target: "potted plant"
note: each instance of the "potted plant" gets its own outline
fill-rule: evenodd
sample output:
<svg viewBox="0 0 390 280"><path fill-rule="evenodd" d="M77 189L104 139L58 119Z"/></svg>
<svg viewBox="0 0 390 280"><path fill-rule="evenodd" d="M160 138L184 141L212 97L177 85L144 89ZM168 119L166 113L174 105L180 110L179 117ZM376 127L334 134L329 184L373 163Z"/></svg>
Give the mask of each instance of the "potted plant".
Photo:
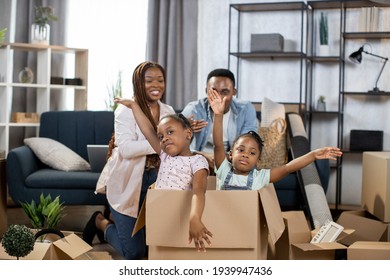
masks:
<svg viewBox="0 0 390 280"><path fill-rule="evenodd" d="M117 80L115 84L108 88L108 95L105 102L106 103L106 107L108 110L115 111L116 107L117 109L118 104L114 102L114 98L117 97L122 97L123 94L122 89L122 72L120 71L119 70Z"/></svg>
<svg viewBox="0 0 390 280"><path fill-rule="evenodd" d="M8 255L16 257L18 259L27 255L33 250L35 242L35 237L33 233L29 228L24 225L11 225L8 229L4 234L2 240L2 246L4 247L5 251Z"/></svg>
<svg viewBox="0 0 390 280"><path fill-rule="evenodd" d="M321 95L320 96L317 102L317 111L326 111L326 105L325 96Z"/></svg>
<svg viewBox="0 0 390 280"><path fill-rule="evenodd" d="M0 30L0 43L2 43L4 41L6 30L7 32L7 28L4 28Z"/></svg>
<svg viewBox="0 0 390 280"><path fill-rule="evenodd" d="M35 14L35 18L31 28L31 42L33 43L40 44L44 44L48 45L49 44L50 32L50 25L48 24L50 20L55 21L59 19L54 15L54 10L52 7L48 6L38 6L34 8Z"/></svg>
<svg viewBox="0 0 390 280"><path fill-rule="evenodd" d="M22 208L30 220L33 228L38 229L55 229L61 220L64 216L64 207L62 202L61 204L58 195L53 201L49 193L46 197L41 193L39 204L38 204L33 200L29 203L21 203ZM43 240L44 236L40 239Z"/></svg>

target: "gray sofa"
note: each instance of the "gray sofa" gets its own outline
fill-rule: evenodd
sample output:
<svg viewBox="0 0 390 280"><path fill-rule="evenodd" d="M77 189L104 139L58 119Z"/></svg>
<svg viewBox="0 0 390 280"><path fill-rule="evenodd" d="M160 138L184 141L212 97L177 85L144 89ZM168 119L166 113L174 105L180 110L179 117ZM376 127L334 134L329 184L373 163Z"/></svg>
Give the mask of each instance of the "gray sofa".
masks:
<svg viewBox="0 0 390 280"><path fill-rule="evenodd" d="M53 198L59 195L62 202L66 205L105 205L107 202L104 195L94 193L97 181L100 174L90 171L61 171L53 169L43 163L38 159L30 148L26 146L22 146L9 151L7 158L7 178L9 194L15 203L37 201L41 193L50 194ZM107 111L50 111L41 114L39 137L45 137L53 139L63 144L74 151L88 162L87 144L108 144L114 130L114 116L113 112Z"/></svg>

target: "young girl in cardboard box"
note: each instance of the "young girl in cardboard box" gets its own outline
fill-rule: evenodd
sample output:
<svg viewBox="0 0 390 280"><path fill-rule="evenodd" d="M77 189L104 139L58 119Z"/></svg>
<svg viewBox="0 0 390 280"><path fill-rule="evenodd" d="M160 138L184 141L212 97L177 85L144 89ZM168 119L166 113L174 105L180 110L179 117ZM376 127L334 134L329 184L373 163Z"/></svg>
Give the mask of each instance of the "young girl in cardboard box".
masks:
<svg viewBox="0 0 390 280"><path fill-rule="evenodd" d="M214 142L214 156L217 180L217 189L222 190L256 190L266 186L279 180L291 173L301 169L318 159L328 159L335 160L343 154L338 147L325 147L314 150L281 166L270 169L257 169L257 164L260 159L263 144L261 139L257 132L253 131L238 136L234 142L232 148L227 157L223 143L223 118L225 98L220 95L217 91L209 88L208 95L208 99L214 113L213 138Z"/></svg>
<svg viewBox="0 0 390 280"><path fill-rule="evenodd" d="M142 132L148 140L153 148L160 156L161 162L156 182L155 189L192 190L193 193L190 216L189 235L189 243L194 242L195 246L198 251L205 251L205 241L208 245L212 245L209 237L212 237L212 233L205 227L201 220L205 204L205 195L207 183L207 178L209 170L206 158L202 155L191 152L190 145L194 133L189 120L181 114L175 114L166 116L161 119L157 128L157 135L152 125L143 112L138 104L133 100L128 99L116 98L115 102L125 105L132 110L136 120Z"/></svg>

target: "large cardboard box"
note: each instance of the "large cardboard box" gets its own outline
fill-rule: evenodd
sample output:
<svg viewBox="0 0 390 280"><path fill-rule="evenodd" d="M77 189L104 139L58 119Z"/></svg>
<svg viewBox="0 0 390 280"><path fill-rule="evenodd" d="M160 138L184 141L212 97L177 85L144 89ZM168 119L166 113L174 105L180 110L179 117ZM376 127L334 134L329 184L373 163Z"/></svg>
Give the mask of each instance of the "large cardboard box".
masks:
<svg viewBox="0 0 390 280"><path fill-rule="evenodd" d="M319 243L314 244L310 243L313 235L309 227L308 222L303 211L287 211L282 213L286 227L286 229L278 241L276 242L274 251L275 255L275 259L282 260L335 260L335 250L346 249L347 247L337 242Z"/></svg>
<svg viewBox="0 0 390 280"><path fill-rule="evenodd" d="M359 241L354 243L348 247L347 254L348 260L390 260L390 243L388 242L363 241Z"/></svg>
<svg viewBox="0 0 390 280"><path fill-rule="evenodd" d="M363 152L362 186L361 206L376 217L385 222L390 222L390 152Z"/></svg>
<svg viewBox="0 0 390 280"><path fill-rule="evenodd" d="M387 241L387 231L388 225L378 220L368 212L361 210L355 211L345 211L341 213L337 221L337 223L341 225L347 229L353 229L354 232L344 238L339 242L345 245L349 246L357 241Z"/></svg>
<svg viewBox="0 0 390 280"><path fill-rule="evenodd" d="M204 260L219 259L244 260L267 259L268 235L274 244L284 231L284 225L275 190L272 184L258 191L225 191L207 190L206 195L206 203L202 219L207 228L213 233L212 243L211 247L207 246L207 252L197 252L193 244L188 244L189 217L192 195L192 191L152 190L148 191L146 202L146 241L149 248L149 259L179 259L190 260L197 259Z"/></svg>
<svg viewBox="0 0 390 280"><path fill-rule="evenodd" d="M92 255L85 254L93 248L86 243L80 238L72 232L63 232L65 236L64 238L61 238L56 235L49 234L45 239L51 242L36 242L33 250L30 254L20 259L29 260L61 260L84 259L90 259L94 256ZM15 257L11 257L5 252L3 246L0 246L0 259L16 259Z"/></svg>

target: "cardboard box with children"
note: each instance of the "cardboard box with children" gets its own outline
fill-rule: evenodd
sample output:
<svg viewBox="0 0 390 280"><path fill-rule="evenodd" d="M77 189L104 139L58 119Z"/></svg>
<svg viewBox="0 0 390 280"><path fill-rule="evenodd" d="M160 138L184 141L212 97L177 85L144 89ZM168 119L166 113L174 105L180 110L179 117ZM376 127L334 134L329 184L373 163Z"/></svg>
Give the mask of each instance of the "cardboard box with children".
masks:
<svg viewBox="0 0 390 280"><path fill-rule="evenodd" d="M203 213L202 220L205 225L213 234L212 245L206 246L207 252L197 252L193 243L188 244L189 228L189 217L192 195L192 191L149 190L146 201L146 241L149 248L149 259L180 259L187 260L198 259L202 260L219 259L241 260L246 259L267 259L268 234L273 242L276 242L285 229L275 190L272 184L258 191L223 191L207 190L206 195L206 205Z"/></svg>

